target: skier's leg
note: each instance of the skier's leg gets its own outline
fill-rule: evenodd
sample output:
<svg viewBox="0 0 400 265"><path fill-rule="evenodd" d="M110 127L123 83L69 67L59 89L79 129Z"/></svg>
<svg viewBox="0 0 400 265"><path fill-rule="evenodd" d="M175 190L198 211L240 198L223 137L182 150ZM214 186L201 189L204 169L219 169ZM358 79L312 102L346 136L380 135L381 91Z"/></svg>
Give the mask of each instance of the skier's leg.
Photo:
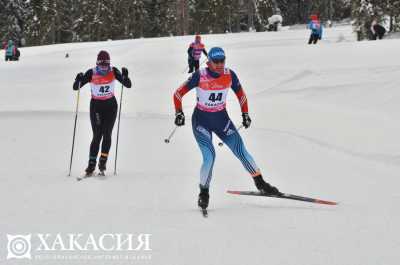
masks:
<svg viewBox="0 0 400 265"><path fill-rule="evenodd" d="M260 171L251 155L247 151L245 147L241 137L232 122L229 119L223 130L216 132L220 138L231 150L235 155L242 163L245 168L251 175L258 190L266 194L274 195L278 195L280 194L279 190L275 187L264 181Z"/></svg>
<svg viewBox="0 0 400 265"><path fill-rule="evenodd" d="M199 60L195 60L194 62L194 66L196 71L199 70Z"/></svg>
<svg viewBox="0 0 400 265"><path fill-rule="evenodd" d="M312 44L313 38L313 34L311 34L309 38L308 44Z"/></svg>
<svg viewBox="0 0 400 265"><path fill-rule="evenodd" d="M188 73L192 73L194 69L193 60L189 59L188 58L188 63L189 69Z"/></svg>
<svg viewBox="0 0 400 265"><path fill-rule="evenodd" d="M90 104L90 118L92 129L93 134L92 139L90 146L89 160L88 167L86 170L87 173L90 173L94 171L96 165L99 148L102 136L101 130L101 126L102 126L100 114L96 109L96 105L94 101L92 100Z"/></svg>
<svg viewBox="0 0 400 265"><path fill-rule="evenodd" d="M193 114L192 119L192 127L193 133L198 144L203 157L203 161L200 172L200 188L208 188L210 184L212 177L212 172L215 159L215 150L212 143L212 132L208 129L199 124L196 118L196 114Z"/></svg>
<svg viewBox="0 0 400 265"><path fill-rule="evenodd" d="M229 147L236 157L240 160L244 167L253 177L255 176L262 175L252 156L248 152L244 144L242 139L234 125L230 119L227 119L222 130L216 131L216 133L221 140Z"/></svg>
<svg viewBox="0 0 400 265"><path fill-rule="evenodd" d="M99 160L99 169L102 171L106 170L106 164L110 148L111 148L112 136L112 131L116 120L118 108L118 105L115 98L111 98L108 103L107 101L108 106L105 108L103 113L102 114L102 120L103 124L102 129L102 143L101 154Z"/></svg>

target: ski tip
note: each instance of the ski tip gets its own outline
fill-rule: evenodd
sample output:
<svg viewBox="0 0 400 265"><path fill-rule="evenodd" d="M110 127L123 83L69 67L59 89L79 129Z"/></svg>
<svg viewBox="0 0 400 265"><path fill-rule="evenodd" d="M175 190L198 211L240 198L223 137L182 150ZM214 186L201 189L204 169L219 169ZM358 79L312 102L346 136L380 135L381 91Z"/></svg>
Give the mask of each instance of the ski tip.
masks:
<svg viewBox="0 0 400 265"><path fill-rule="evenodd" d="M315 203L330 205L336 205L340 204L338 202L330 201L323 200L317 199L315 199Z"/></svg>
<svg viewBox="0 0 400 265"><path fill-rule="evenodd" d="M232 194L240 195L241 192L240 191L236 191L228 190L227 193Z"/></svg>

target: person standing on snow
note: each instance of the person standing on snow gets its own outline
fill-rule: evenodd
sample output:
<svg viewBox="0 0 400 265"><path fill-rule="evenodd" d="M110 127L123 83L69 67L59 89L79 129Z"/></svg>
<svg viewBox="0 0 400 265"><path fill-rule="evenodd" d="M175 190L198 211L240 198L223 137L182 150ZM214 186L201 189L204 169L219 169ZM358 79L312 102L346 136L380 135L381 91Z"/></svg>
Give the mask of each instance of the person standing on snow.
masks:
<svg viewBox="0 0 400 265"><path fill-rule="evenodd" d="M251 121L248 112L248 105L246 96L237 76L233 71L225 67L225 53L223 48L215 47L209 50L208 57L207 68L202 68L194 73L187 81L176 90L173 96L176 114L175 117L175 124L182 127L185 123L185 118L182 107L182 99L185 94L195 87L198 101L192 116L192 128L194 136L198 144L203 157L203 162L200 173L200 192L198 200L198 206L205 210L208 206L209 202L209 188L212 176L212 172L215 159L215 150L212 141L212 133L214 133L224 142L241 162L252 177L258 190L267 194L274 195L280 194L279 190L268 183L264 181L260 171L251 155L247 151L237 129L230 119L226 110L226 100L227 94L230 88L234 91L239 101L241 108L243 121L242 123L245 128L249 128Z"/></svg>
<svg viewBox="0 0 400 265"><path fill-rule="evenodd" d="M16 51L17 49L12 40L9 40L7 45L6 45L4 49L5 49L5 61L12 61L16 60Z"/></svg>
<svg viewBox="0 0 400 265"><path fill-rule="evenodd" d="M114 95L115 81L116 80L129 89L131 86L131 81L128 76L128 69L122 66L122 73L115 67L110 67L110 57L107 51L100 51L97 57L96 67L92 69L87 70L85 74L81 72L77 74L72 89L77 90L89 82L91 87L90 117L93 134L93 136L90 147L89 159L88 166L85 171L87 175L91 175L95 171L97 160L101 140L102 141L101 154L99 160L98 168L102 172L106 170L106 164L111 144L111 139L113 127L117 116L118 104Z"/></svg>
<svg viewBox="0 0 400 265"><path fill-rule="evenodd" d="M381 25L377 22L377 19L374 19L371 24L370 30L372 35L371 38L373 40L382 39L385 33L386 33L386 29Z"/></svg>
<svg viewBox="0 0 400 265"><path fill-rule="evenodd" d="M195 69L196 72L198 70L200 65L199 61L203 52L207 57L207 52L205 49L205 45L201 42L201 38L200 34L195 36L195 41L191 43L187 51L188 55L188 64L189 69L188 73L192 73Z"/></svg>
<svg viewBox="0 0 400 265"><path fill-rule="evenodd" d="M311 30L311 34L309 39L308 44L315 44L320 40L322 39L323 28L319 20L317 15L311 15L310 18L311 19L307 27Z"/></svg>

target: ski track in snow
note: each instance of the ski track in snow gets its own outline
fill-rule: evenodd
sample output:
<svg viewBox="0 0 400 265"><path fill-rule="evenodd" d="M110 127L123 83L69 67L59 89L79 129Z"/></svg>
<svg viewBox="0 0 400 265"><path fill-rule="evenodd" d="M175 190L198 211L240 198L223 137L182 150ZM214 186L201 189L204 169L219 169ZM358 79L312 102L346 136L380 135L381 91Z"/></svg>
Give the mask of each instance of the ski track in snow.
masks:
<svg viewBox="0 0 400 265"><path fill-rule="evenodd" d="M303 135L288 131L284 131L270 128L255 128L267 133L274 133L288 136L303 140L326 149L346 154L347 155L356 157L368 160L376 161L382 163L391 165L400 166L400 154L376 154L359 152L344 148L344 147L337 146L328 142L325 142L315 138Z"/></svg>

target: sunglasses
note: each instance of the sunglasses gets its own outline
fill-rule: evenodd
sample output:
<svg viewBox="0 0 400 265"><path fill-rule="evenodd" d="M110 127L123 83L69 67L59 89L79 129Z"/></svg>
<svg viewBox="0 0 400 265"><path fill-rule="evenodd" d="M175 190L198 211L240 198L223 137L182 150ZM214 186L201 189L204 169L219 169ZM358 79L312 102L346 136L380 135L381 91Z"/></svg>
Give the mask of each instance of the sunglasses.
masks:
<svg viewBox="0 0 400 265"><path fill-rule="evenodd" d="M215 59L211 61L215 64L218 64L225 63L225 59Z"/></svg>
<svg viewBox="0 0 400 265"><path fill-rule="evenodd" d="M106 71L110 69L110 66L106 65L98 65L98 68L103 71Z"/></svg>

